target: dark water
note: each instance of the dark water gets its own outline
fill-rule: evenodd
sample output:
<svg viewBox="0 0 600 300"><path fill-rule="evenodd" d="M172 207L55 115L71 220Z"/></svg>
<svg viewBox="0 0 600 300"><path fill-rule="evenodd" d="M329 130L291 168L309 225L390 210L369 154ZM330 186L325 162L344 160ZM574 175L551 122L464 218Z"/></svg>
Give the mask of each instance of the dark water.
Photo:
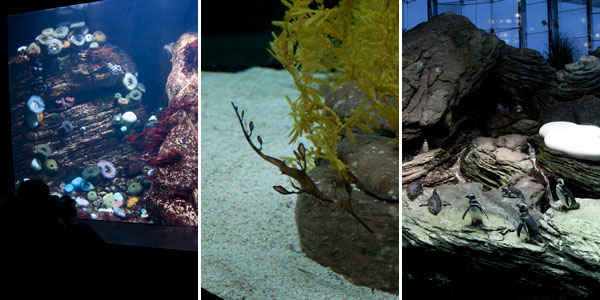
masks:
<svg viewBox="0 0 600 300"><path fill-rule="evenodd" d="M90 3L83 7L65 7L9 16L7 20L8 34L8 58L17 55L18 47L30 44L46 28L62 25L68 26L73 23L84 21L91 33L97 30L104 32L108 38L106 42L121 48L132 57L138 68L138 80L146 85L147 94L155 97L144 97L143 102L151 111L160 106L165 106L167 101L164 89L167 77L171 69L167 52L163 49L164 45L176 41L179 36L186 32L198 32L198 0L141 0L137 1L125 0L110 0Z"/></svg>

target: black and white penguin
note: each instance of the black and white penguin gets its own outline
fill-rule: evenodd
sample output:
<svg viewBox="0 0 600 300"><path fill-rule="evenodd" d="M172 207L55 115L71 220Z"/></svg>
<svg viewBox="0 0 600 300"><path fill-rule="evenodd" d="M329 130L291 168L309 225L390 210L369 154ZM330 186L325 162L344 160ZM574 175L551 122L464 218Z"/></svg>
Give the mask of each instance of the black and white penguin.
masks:
<svg viewBox="0 0 600 300"><path fill-rule="evenodd" d="M441 199L438 193L437 194L437 189L434 189L434 191L431 197L429 198L427 203L419 206L428 206L429 212L433 214L433 215L437 215L441 210L442 206L451 205L450 203L441 200Z"/></svg>
<svg viewBox="0 0 600 300"><path fill-rule="evenodd" d="M517 228L517 236L520 237L520 232L524 227L528 239L541 243L546 244L542 237L540 233L538 225L535 221L529 214L527 205L523 203L520 203L516 205L519 209L520 215L520 222Z"/></svg>
<svg viewBox="0 0 600 300"><path fill-rule="evenodd" d="M407 187L407 195L409 199L411 201L415 199L420 195L422 194L423 190L422 184L420 182L416 181L409 183Z"/></svg>
<svg viewBox="0 0 600 300"><path fill-rule="evenodd" d="M563 178L558 178L557 183L555 190L558 197L563 204L566 208L568 210L574 209L578 209L580 206L580 204L576 202L575 198L573 194L570 190L570 189L566 187Z"/></svg>
<svg viewBox="0 0 600 300"><path fill-rule="evenodd" d="M518 189L513 187L514 188L503 187L502 190L502 197L509 198L519 198L524 199L523 193Z"/></svg>
<svg viewBox="0 0 600 300"><path fill-rule="evenodd" d="M478 226L483 224L483 218L484 214L485 216L489 221L489 219L488 215L485 212L483 208L480 204L475 198L476 198L474 194L470 193L465 197L469 199L469 206L464 213L462 217L463 221L468 212L471 219L471 226Z"/></svg>

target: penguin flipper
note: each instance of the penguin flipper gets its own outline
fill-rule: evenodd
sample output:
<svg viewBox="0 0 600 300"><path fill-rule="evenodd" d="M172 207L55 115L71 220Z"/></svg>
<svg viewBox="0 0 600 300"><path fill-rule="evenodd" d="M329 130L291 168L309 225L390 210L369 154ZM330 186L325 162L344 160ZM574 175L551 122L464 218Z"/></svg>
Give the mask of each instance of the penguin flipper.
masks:
<svg viewBox="0 0 600 300"><path fill-rule="evenodd" d="M447 205L451 206L452 204L448 202L443 201L441 202L442 206L449 206Z"/></svg>
<svg viewBox="0 0 600 300"><path fill-rule="evenodd" d="M524 222L520 222L517 228L517 236L520 237L520 232L524 226Z"/></svg>
<svg viewBox="0 0 600 300"><path fill-rule="evenodd" d="M483 208L481 208L482 213L485 215L488 220L489 220L489 217Z"/></svg>
<svg viewBox="0 0 600 300"><path fill-rule="evenodd" d="M462 217L463 221L466 215L469 210L469 208L467 208L463 214Z"/></svg>

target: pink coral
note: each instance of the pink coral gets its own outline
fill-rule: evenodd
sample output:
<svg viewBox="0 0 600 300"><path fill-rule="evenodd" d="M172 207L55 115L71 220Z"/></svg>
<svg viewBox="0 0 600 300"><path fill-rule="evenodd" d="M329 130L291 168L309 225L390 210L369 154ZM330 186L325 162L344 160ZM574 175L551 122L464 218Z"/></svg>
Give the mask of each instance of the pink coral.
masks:
<svg viewBox="0 0 600 300"><path fill-rule="evenodd" d="M75 99L76 98L67 96L68 97L62 97L59 99L55 100L55 103L59 105L62 105L57 109L60 110L65 110L73 106L74 104Z"/></svg>

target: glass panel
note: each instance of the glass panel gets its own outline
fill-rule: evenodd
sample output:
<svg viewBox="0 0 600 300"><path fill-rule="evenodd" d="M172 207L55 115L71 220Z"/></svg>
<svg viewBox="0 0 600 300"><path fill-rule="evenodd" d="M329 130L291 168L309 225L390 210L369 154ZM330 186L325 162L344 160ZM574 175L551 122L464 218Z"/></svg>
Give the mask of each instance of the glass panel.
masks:
<svg viewBox="0 0 600 300"><path fill-rule="evenodd" d="M546 32L542 32L538 33L528 34L527 39L528 44L528 48L530 48L536 50L543 56L547 58L546 52L548 51L548 33Z"/></svg>
<svg viewBox="0 0 600 300"><path fill-rule="evenodd" d="M412 0L405 1L403 0L402 19L402 26L403 30L408 30L421 23L427 21L427 0L418 0L410 1Z"/></svg>
<svg viewBox="0 0 600 300"><path fill-rule="evenodd" d="M505 30L500 30L496 31L496 35L502 40L504 40L507 44L512 46L515 47L519 47L519 34L518 29L513 29L509 30L503 29Z"/></svg>
<svg viewBox="0 0 600 300"><path fill-rule="evenodd" d="M476 16L474 24L479 28L487 31L488 33L491 26L490 22L491 18L491 6L489 2L484 3L476 5Z"/></svg>
<svg viewBox="0 0 600 300"><path fill-rule="evenodd" d="M583 37L579 38L574 38L569 40L572 42L575 49L574 57L574 61L577 61L581 55L588 54L587 42L587 37Z"/></svg>
<svg viewBox="0 0 600 300"><path fill-rule="evenodd" d="M497 31L502 31L502 29L511 29L518 28L519 20L517 4L517 1L501 1L492 3L492 18L494 22L493 28ZM517 34L517 40L518 38L518 32Z"/></svg>
<svg viewBox="0 0 600 300"><path fill-rule="evenodd" d="M587 18L585 8L581 8L581 6L578 7L582 9L563 11L559 10L559 19L558 17L559 25L559 31L569 37L582 36L587 35Z"/></svg>

